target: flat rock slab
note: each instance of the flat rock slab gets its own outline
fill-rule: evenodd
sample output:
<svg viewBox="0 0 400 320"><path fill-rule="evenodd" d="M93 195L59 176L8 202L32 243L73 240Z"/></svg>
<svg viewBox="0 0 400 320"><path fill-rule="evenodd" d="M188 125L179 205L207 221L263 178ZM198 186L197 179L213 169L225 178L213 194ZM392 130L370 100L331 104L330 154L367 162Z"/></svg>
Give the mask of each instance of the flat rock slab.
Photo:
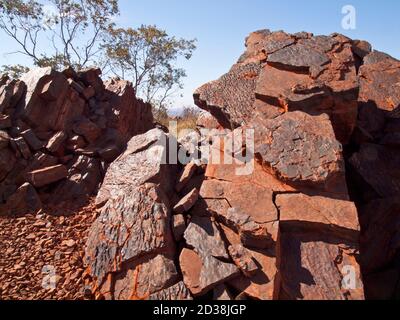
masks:
<svg viewBox="0 0 400 320"><path fill-rule="evenodd" d="M255 134L255 152L261 156L264 162L270 166L279 179L289 183L297 183L301 185L316 186L334 193L347 192L339 189L346 185L344 163L341 144L336 140L334 132L328 117L326 115L316 116L311 116L302 112L290 112L272 120L267 120L258 124Z"/></svg>
<svg viewBox="0 0 400 320"><path fill-rule="evenodd" d="M184 237L186 241L187 245L194 249L197 254L202 257L212 256L216 258L225 259L229 259L229 254L228 256L226 245L222 238L218 229L214 223L209 218L205 217L194 217L185 232Z"/></svg>
<svg viewBox="0 0 400 320"><path fill-rule="evenodd" d="M305 223L312 223L316 225L322 224L320 225L330 226L337 229L338 234L346 234L350 237L353 236L356 240L358 236L360 228L357 209L353 202L317 196L309 196L302 194L280 194L282 195L277 195L276 204L280 212L280 221L298 223L298 224Z"/></svg>
<svg viewBox="0 0 400 320"><path fill-rule="evenodd" d="M36 187L42 187L53 183L61 180L67 177L68 176L68 172L67 168L63 165L57 165L55 166L49 167L42 169L36 170L29 173L28 174L28 181L29 181Z"/></svg>
<svg viewBox="0 0 400 320"><path fill-rule="evenodd" d="M194 296L201 296L220 284L225 282L239 275L240 273L239 269L233 264L224 262L211 256L204 256L202 257L194 251L185 248L180 255L180 265L184 278L184 282L186 286Z"/></svg>
<svg viewBox="0 0 400 320"><path fill-rule="evenodd" d="M382 56L376 53L372 53L364 58L365 64L360 69L360 93L359 100L364 103L371 102L378 108L384 111L389 115L397 110L400 104L400 61L397 60L387 55Z"/></svg>
<svg viewBox="0 0 400 320"><path fill-rule="evenodd" d="M176 214L182 214L186 213L194 206L197 201L199 197L199 191L195 188L183 198L175 205L173 209Z"/></svg>
<svg viewBox="0 0 400 320"><path fill-rule="evenodd" d="M280 293L279 298L285 300L364 300L364 295L363 284L361 278L360 268L357 262L357 256L358 244L331 237L326 233L315 233L306 231L286 230L281 233L279 245L278 269L280 270ZM352 278L347 278L348 274L352 274Z"/></svg>

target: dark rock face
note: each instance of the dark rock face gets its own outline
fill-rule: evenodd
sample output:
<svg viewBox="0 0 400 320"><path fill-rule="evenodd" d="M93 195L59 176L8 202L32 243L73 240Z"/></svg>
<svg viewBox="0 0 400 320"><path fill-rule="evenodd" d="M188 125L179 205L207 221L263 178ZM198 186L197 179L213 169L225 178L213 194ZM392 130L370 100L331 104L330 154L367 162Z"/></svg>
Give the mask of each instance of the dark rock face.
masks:
<svg viewBox="0 0 400 320"><path fill-rule="evenodd" d="M163 161L166 151L165 145L156 145L159 140L168 141L169 137L159 129L153 129L145 134L137 136L130 141L126 151L109 167L96 201L100 210L100 215L92 227L86 250L86 261L92 277L96 280L99 295L112 299L146 299L155 294L168 295L179 295L182 290L163 291L179 283L179 278L172 259L176 255L171 225L172 217L171 204L169 200L172 195L171 187L175 182L176 172L174 166L163 165Z"/></svg>
<svg viewBox="0 0 400 320"><path fill-rule="evenodd" d="M49 68L34 69L18 80L10 80L6 77L1 77L0 97L0 205L6 203L9 212L22 212L19 205L14 208L10 208L14 198L24 199L22 191L18 189L26 183L30 182L29 193L34 193L30 188L35 188L39 197L45 205L62 203L66 206L81 206L96 192L104 174L103 168L119 156L132 136L145 132L153 127L151 107L136 99L132 85L128 82L111 80L104 86L98 70L88 70L77 73L73 72L60 73Z"/></svg>

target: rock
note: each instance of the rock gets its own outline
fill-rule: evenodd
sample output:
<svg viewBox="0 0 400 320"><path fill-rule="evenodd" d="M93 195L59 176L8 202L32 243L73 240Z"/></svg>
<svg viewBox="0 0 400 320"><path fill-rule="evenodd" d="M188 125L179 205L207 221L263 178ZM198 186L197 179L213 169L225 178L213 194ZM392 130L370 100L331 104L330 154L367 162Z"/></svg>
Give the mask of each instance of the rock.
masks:
<svg viewBox="0 0 400 320"><path fill-rule="evenodd" d="M173 229L173 233L175 241L178 242L182 241L184 234L186 230L186 223L185 219L183 215L175 215L174 214L172 223Z"/></svg>
<svg viewBox="0 0 400 320"><path fill-rule="evenodd" d="M80 120L74 124L73 129L75 133L84 137L88 143L93 143L100 137L101 133L101 129L94 123L87 119L82 119Z"/></svg>
<svg viewBox="0 0 400 320"><path fill-rule="evenodd" d="M10 142L10 136L6 133L8 132L2 131L0 131L0 150L7 148Z"/></svg>
<svg viewBox="0 0 400 320"><path fill-rule="evenodd" d="M168 288L160 291L151 295L150 294L149 300L168 301L175 301L192 300L190 293L187 289L183 282L180 282L175 285Z"/></svg>
<svg viewBox="0 0 400 320"><path fill-rule="evenodd" d="M364 59L364 65L362 65L359 72L360 84L360 90L359 101L362 103L372 103L377 108L384 111L389 117L393 112L395 115L400 103L400 95L399 91L400 81L400 61L397 60L388 56L374 52L367 55Z"/></svg>
<svg viewBox="0 0 400 320"><path fill-rule="evenodd" d="M196 163L192 161L187 165L185 167L180 177L179 176L178 182L175 188L175 189L177 192L181 192L182 190L188 183L191 179L195 173L198 167Z"/></svg>
<svg viewBox="0 0 400 320"><path fill-rule="evenodd" d="M276 285L277 280L279 279L278 272L276 265L276 256L274 250L253 250L247 249L247 251L250 255L252 259L257 265L257 269L251 277L248 277L242 274L241 276L229 282L230 285L237 290L240 291L248 297L259 300L270 300L277 299L278 295L278 288ZM223 232L229 243L234 246L242 246L239 234L226 227L223 226Z"/></svg>
<svg viewBox="0 0 400 320"><path fill-rule="evenodd" d="M105 86L102 81L100 77L102 73L100 69L96 68L90 68L77 72L77 78L84 83L87 87L91 87L94 88L96 95L100 95L104 92L104 88Z"/></svg>
<svg viewBox="0 0 400 320"><path fill-rule="evenodd" d="M309 225L317 231L321 227L323 232L328 228L334 229L334 233L343 237L357 242L359 234L360 228L356 206L353 202L317 196L310 196L302 194L278 194L275 201L280 213L280 222L290 223L294 225Z"/></svg>
<svg viewBox="0 0 400 320"><path fill-rule="evenodd" d="M71 162L71 166L68 171L67 179L60 183L54 191L50 202L54 204L61 203L65 203L65 202L77 205L81 205L86 203L88 198L96 193L100 184L102 179L101 166L100 161L97 159L90 158L86 156L76 156Z"/></svg>
<svg viewBox="0 0 400 320"><path fill-rule="evenodd" d="M121 81L111 80L105 83L106 90L109 94L108 102L110 103L110 108L106 111L107 125L110 128L117 130L118 136L123 143L128 142L133 136L142 134L153 128L153 117L150 104L143 103L141 100L136 99L136 93L131 83L127 81Z"/></svg>
<svg viewBox="0 0 400 320"><path fill-rule="evenodd" d="M389 267L396 257L399 249L399 231L398 227L400 222L398 215L400 207L400 202L397 196L394 197L374 200L362 207L360 211L362 230L360 241L361 259L361 263L364 273L368 275L378 272ZM371 287L375 284L370 283Z"/></svg>
<svg viewBox="0 0 400 320"><path fill-rule="evenodd" d="M382 197L392 197L398 194L399 190L399 168L398 164L400 160L398 150L375 144L363 144L360 148L359 152L355 153L349 160L351 165L371 188L372 187L375 192Z"/></svg>
<svg viewBox="0 0 400 320"><path fill-rule="evenodd" d="M275 66L279 68L287 69L300 72L304 71L308 72L312 66L322 66L328 64L330 61L329 57L321 50L317 47L311 44L311 40L308 39L303 42L300 42L296 44L285 47L268 55L267 61L269 65ZM334 43L332 39L332 48Z"/></svg>
<svg viewBox="0 0 400 320"><path fill-rule="evenodd" d="M90 86L86 88L82 91L82 95L87 101L94 97L96 94L96 92L94 88Z"/></svg>
<svg viewBox="0 0 400 320"><path fill-rule="evenodd" d="M201 257L194 251L184 248L180 256L180 265L183 275L185 284L194 297L203 295L218 285L231 279L237 276L239 271L233 264L223 262L211 256Z"/></svg>
<svg viewBox="0 0 400 320"><path fill-rule="evenodd" d="M179 214L183 214L188 212L194 205L197 201L199 196L199 192L197 189L193 189L192 191L183 198L175 205L173 209L175 213Z"/></svg>
<svg viewBox="0 0 400 320"><path fill-rule="evenodd" d="M13 169L16 162L16 159L13 152L7 148L5 149L0 150L0 181L3 181L6 177L9 172Z"/></svg>
<svg viewBox="0 0 400 320"><path fill-rule="evenodd" d="M16 148L14 149L17 149L24 159L28 160L31 156L31 152L28 145L27 144L24 139L25 138L20 137L15 139L14 138L11 142L11 146L15 145Z"/></svg>
<svg viewBox="0 0 400 320"><path fill-rule="evenodd" d="M204 112L204 111L200 113L197 120L196 125L198 128L209 129L218 129L220 126L216 118L215 118L208 112Z"/></svg>
<svg viewBox="0 0 400 320"><path fill-rule="evenodd" d="M74 151L84 148L88 145L87 144L82 136L76 135L72 136L67 142L67 149Z"/></svg>
<svg viewBox="0 0 400 320"><path fill-rule="evenodd" d="M194 250L199 256L204 257L210 256L221 259L229 259L225 243L222 238L219 231L213 222L208 218L194 217L184 233L184 237L186 241L187 245L194 249Z"/></svg>
<svg viewBox="0 0 400 320"><path fill-rule="evenodd" d="M12 125L11 118L8 116L0 114L0 129L7 129L12 127Z"/></svg>
<svg viewBox="0 0 400 320"><path fill-rule="evenodd" d="M345 178L344 161L342 153L342 147L336 139L328 117L325 115L314 117L301 112L291 112L272 120L267 120L255 123L255 153L260 155L265 163L271 168L280 180L297 185L299 184L319 188L328 192L348 194L346 189L342 187L346 185Z"/></svg>
<svg viewBox="0 0 400 320"><path fill-rule="evenodd" d="M67 246L65 247L71 248L75 247L76 243L74 240L70 239L71 240L66 240L61 243L61 246Z"/></svg>
<svg viewBox="0 0 400 320"><path fill-rule="evenodd" d="M149 181L163 185L168 194L174 186L170 186L170 181L175 180L176 167L172 165L164 165L165 152L165 148L168 144L169 139L173 139L162 131L158 129L153 129L142 135L137 136L129 142L126 150L109 168L104 179L103 183L96 200L97 204L99 205L105 202L109 199L120 194L129 193L132 188L143 184Z"/></svg>
<svg viewBox="0 0 400 320"><path fill-rule="evenodd" d="M233 245L229 246L228 251L232 259L237 266L243 273L245 276L250 278L257 272L258 268L252 257L248 251L241 245L239 244L235 244L237 245Z"/></svg>
<svg viewBox="0 0 400 320"><path fill-rule="evenodd" d="M10 196L5 204L0 204L0 216L3 215L8 216L15 215L19 215L36 214L42 208L42 204L39 197L36 192L35 188L31 185L29 183L25 183L20 187L18 189L14 194Z"/></svg>
<svg viewBox="0 0 400 320"><path fill-rule="evenodd" d="M253 110L253 106L255 99L254 93L258 76L260 72L260 67L259 63L250 62L238 64L233 66L229 73L223 76L217 81L207 84L196 90L194 94L194 98L196 105L212 114L223 127L231 129L244 124L245 119L251 117Z"/></svg>
<svg viewBox="0 0 400 320"><path fill-rule="evenodd" d="M63 165L57 165L55 166L49 167L42 169L36 170L28 173L28 177L27 178L30 183L36 187L40 188L41 187L48 185L61 180L67 177L68 173L67 168Z"/></svg>
<svg viewBox="0 0 400 320"><path fill-rule="evenodd" d="M26 90L26 86L24 82L17 80L9 80L4 78L3 83L0 87L0 113L11 113L20 101Z"/></svg>
<svg viewBox="0 0 400 320"><path fill-rule="evenodd" d="M152 295L164 290L177 283L178 279L178 275L173 261L163 255L157 255L156 257L135 267L130 268L124 276L116 276L114 292L114 299L121 300L145 300Z"/></svg>
<svg viewBox="0 0 400 320"><path fill-rule="evenodd" d="M359 58L363 59L369 54L372 52L372 45L366 41L360 40L355 40L353 41L352 42L352 49L353 51Z"/></svg>
<svg viewBox="0 0 400 320"><path fill-rule="evenodd" d="M201 108L211 113L224 128L234 129L242 125L250 123L255 115L261 114L268 118L273 118L284 112L300 110L313 115L328 114L331 118L337 139L344 144L348 143L357 120L357 105L358 93L357 62L352 50L353 45L350 39L337 34L330 36L314 36L310 34L287 34L283 32L273 32L263 30L251 34L246 41L247 51L232 68L229 72L218 80L209 83L196 90L194 95L195 103Z"/></svg>
<svg viewBox="0 0 400 320"><path fill-rule="evenodd" d="M364 295L363 284L361 278L361 274L357 259L358 243L338 238L327 230L324 232L314 232L308 229L306 225L302 228L286 226L281 224L281 231L279 243L278 269L280 270L280 291L279 298L285 300L364 300Z"/></svg>
<svg viewBox="0 0 400 320"><path fill-rule="evenodd" d="M30 129L27 130L22 132L21 135L33 151L37 151L43 148L43 142L38 139L34 132Z"/></svg>
<svg viewBox="0 0 400 320"><path fill-rule="evenodd" d="M58 151L59 150L66 139L67 137L66 133L61 131L61 132L56 133L48 142L46 148L48 151L54 153Z"/></svg>
<svg viewBox="0 0 400 320"><path fill-rule="evenodd" d="M143 265L142 260L159 254L172 255L175 249L171 227L171 210L167 195L171 192L172 174L176 174L175 166L162 164L166 145L155 145L161 139L167 142L167 135L161 131L155 129L145 134L134 138L129 143L126 151L109 168L102 186L97 197L97 205L101 214L92 227L88 239L85 257L86 265L90 267L91 276L95 278L99 286L98 291L103 294L108 293L112 290L111 294L117 294L117 298L122 295L115 291L117 283L129 283L133 285L134 274L127 269L126 263L138 266ZM103 282L110 273L114 275L108 283Z"/></svg>
<svg viewBox="0 0 400 320"><path fill-rule="evenodd" d="M56 130L57 121L58 119L67 95L69 86L67 80L64 75L49 68L40 68L31 70L20 79L27 85L27 91L23 104L18 107L17 114L21 116L23 120L33 128L39 130Z"/></svg>

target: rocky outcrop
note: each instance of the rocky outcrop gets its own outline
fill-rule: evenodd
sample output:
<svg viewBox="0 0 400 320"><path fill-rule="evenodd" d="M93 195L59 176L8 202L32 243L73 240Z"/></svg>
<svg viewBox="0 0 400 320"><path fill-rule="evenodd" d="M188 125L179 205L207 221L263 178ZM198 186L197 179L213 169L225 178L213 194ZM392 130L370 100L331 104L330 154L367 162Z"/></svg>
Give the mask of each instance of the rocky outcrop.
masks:
<svg viewBox="0 0 400 320"><path fill-rule="evenodd" d="M1 78L0 97L0 215L23 214L22 208L26 207L26 213L41 209L39 203L50 204L81 205L87 201L88 197L96 193L107 166L119 156L132 136L145 132L153 127L151 106L136 99L132 85L128 81L111 80L103 84L100 71L92 69L75 73L71 68L61 73L48 68L31 70L19 80L10 80L5 76Z"/></svg>
<svg viewBox="0 0 400 320"><path fill-rule="evenodd" d="M395 266L399 264L396 227L398 223L395 196L398 192L399 142L399 101L400 66L399 61L382 52L374 51L368 42L350 39L342 35L316 36L305 32L294 34L262 30L252 33L246 40L246 51L226 75L199 88L194 94L196 105L210 112L226 129L251 128L255 130L255 149L256 159L266 171L286 186L285 190L274 189L274 202L278 209L280 235L277 245L279 256L277 263L281 285L280 295L286 298L325 299L362 298L361 285L349 293L334 284L341 281L340 271L351 265L357 276L356 283L360 284L360 262L367 299L398 297L400 276ZM219 189L212 197L213 212L225 211L224 221L238 221L244 210L229 210L231 198L230 176L218 175L216 184ZM216 204L215 197L219 192L226 201ZM217 191L216 187L207 188L209 177L201 189ZM322 280L317 270L323 270L327 276ZM241 192L245 199L251 199L250 192ZM295 258L295 251L306 258ZM357 231L361 230L360 247L358 239ZM244 241L240 229L235 230ZM315 285L314 290L309 290L310 283ZM341 250L343 246L352 250ZM262 208L272 208L264 204Z"/></svg>
<svg viewBox="0 0 400 320"><path fill-rule="evenodd" d="M61 73L46 68L31 72L18 81L11 81L4 76L0 81L0 213L8 215L28 214L25 220L36 219L34 214L44 205L74 203L90 194L96 193L94 220L88 235L83 260L86 269L79 281L91 286L84 295L95 299L148 300L214 299L219 300L342 300L389 299L399 296L399 200L399 98L398 93L400 64L396 59L376 51L365 41L353 40L338 34L318 36L303 32L295 34L263 30L251 34L246 40L246 51L226 75L199 88L194 95L195 102L206 111L200 115L196 130L176 141L172 135L152 126L150 107L137 100L129 83L115 79L103 84L96 69L76 73L69 69ZM70 250L83 244L73 239L62 239L61 246ZM42 239L46 233L27 235L27 240ZM38 228L52 228L51 224L40 221ZM17 293L7 284L2 292ZM52 220L60 230L65 221ZM16 274L27 266L20 263ZM8 245L6 254L14 254ZM179 153L180 163L173 161Z"/></svg>
<svg viewBox="0 0 400 320"><path fill-rule="evenodd" d="M359 57L353 53L353 43L351 39L338 34L334 34L330 36L314 36L308 33L288 34L281 32L271 32L267 29L250 34L246 41L247 50L229 72L218 80L207 84L198 89L194 95L196 104L200 107L211 112L225 128L233 129L244 124L250 123L255 113L267 118L274 118L285 112L300 110L313 115L319 115L323 113L329 114L339 142L348 142L357 120L357 99L359 89L357 71Z"/></svg>
<svg viewBox="0 0 400 320"><path fill-rule="evenodd" d="M153 296L167 294L167 290L181 282L173 260L176 254L176 250L171 226L172 214L170 199L173 193L171 186L175 184L176 174L176 168L163 162L167 152L166 145L158 142L168 143L168 139L174 139L158 129L154 129L144 134L137 136L129 142L126 150L109 168L96 200L97 205L100 209L100 215L93 225L88 239L85 262L89 267L91 277L95 279L97 295L107 299L148 299ZM170 294L176 293L180 297L181 290L170 289Z"/></svg>

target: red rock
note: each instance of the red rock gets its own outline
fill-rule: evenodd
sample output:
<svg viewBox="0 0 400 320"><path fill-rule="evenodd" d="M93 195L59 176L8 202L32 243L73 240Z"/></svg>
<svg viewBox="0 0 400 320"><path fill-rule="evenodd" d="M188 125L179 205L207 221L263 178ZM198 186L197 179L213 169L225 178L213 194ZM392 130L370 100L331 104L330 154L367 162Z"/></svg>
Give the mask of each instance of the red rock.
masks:
<svg viewBox="0 0 400 320"><path fill-rule="evenodd" d="M12 125L11 118L8 116L0 114L0 129L6 129L12 127Z"/></svg>
<svg viewBox="0 0 400 320"><path fill-rule="evenodd" d="M218 129L220 126L216 118L215 118L208 112L204 112L204 111L200 113L197 120L196 125L198 128L211 129Z"/></svg>
<svg viewBox="0 0 400 320"><path fill-rule="evenodd" d="M68 173L67 168L63 165L57 165L55 166L49 167L42 169L36 170L28 173L28 180L36 187L42 187L61 180L67 177Z"/></svg>
<svg viewBox="0 0 400 320"><path fill-rule="evenodd" d="M151 110L151 105L136 99L136 95L131 83L124 81L111 80L105 83L106 90L109 94L109 100L110 106L109 110L106 110L107 126L110 128L116 129L121 140L125 143L131 139L135 135L142 134L153 128L153 118Z"/></svg>
<svg viewBox="0 0 400 320"><path fill-rule="evenodd" d="M13 152L6 148L7 149L0 150L0 181L3 181L6 177L8 173L12 170L16 161L15 157Z"/></svg>
<svg viewBox="0 0 400 320"><path fill-rule="evenodd" d="M73 127L73 129L75 133L84 137L88 143L92 143L94 142L100 137L101 133L101 129L94 123L87 119L83 118L75 123Z"/></svg>
<svg viewBox="0 0 400 320"><path fill-rule="evenodd" d="M400 78L400 61L397 60L386 55L382 55L376 52L368 54L364 59L364 64L360 69L360 90L359 101L362 103L373 103L376 108L386 111L389 114L399 110L396 110L400 104L400 92L399 88Z"/></svg>
<svg viewBox="0 0 400 320"><path fill-rule="evenodd" d="M180 265L184 278L184 282L186 286L194 296L201 296L220 284L233 278L238 275L238 270L234 265L223 262L211 256L201 257L193 251L188 249L183 249L183 250L180 256Z"/></svg>
<svg viewBox="0 0 400 320"><path fill-rule="evenodd" d="M213 292L213 300L218 301L227 301L234 300L232 295L229 291L227 287L223 284L221 284L216 287Z"/></svg>
<svg viewBox="0 0 400 320"><path fill-rule="evenodd" d="M56 133L48 142L46 148L48 151L53 153L58 151L61 147L65 140L66 140L67 136L65 132L59 131L61 132Z"/></svg>
<svg viewBox="0 0 400 320"><path fill-rule="evenodd" d="M185 219L183 215L174 215L173 218L172 227L173 225L173 232L175 241L180 242L183 238L186 228L186 223Z"/></svg>
<svg viewBox="0 0 400 320"><path fill-rule="evenodd" d="M33 151L37 151L41 149L43 146L43 142L38 139L34 132L30 129L27 130L21 133L21 135Z"/></svg>
<svg viewBox="0 0 400 320"><path fill-rule="evenodd" d="M31 152L28 145L22 137L18 137L20 138L13 139L11 142L11 146L15 145L16 148L22 156L23 158L27 160L28 159L31 157Z"/></svg>
<svg viewBox="0 0 400 320"><path fill-rule="evenodd" d="M302 223L314 226L317 231L319 227L328 228L336 228L335 233L337 235L343 234L343 237L352 239L357 243L360 227L358 219L358 213L355 205L353 202L342 200L317 196L309 196L302 194L282 194L277 196L275 201L280 213L280 221L295 224L301 225Z"/></svg>
<svg viewBox="0 0 400 320"><path fill-rule="evenodd" d="M248 251L242 245L238 244L234 245L229 246L228 251L232 259L240 270L242 271L245 276L250 278L257 272L258 268L252 257Z"/></svg>
<svg viewBox="0 0 400 320"><path fill-rule="evenodd" d="M139 266L143 258L161 254L172 255L175 249L170 223L171 215L167 194L169 193L174 166L162 166L162 157L164 149L161 145L151 147L159 139L163 138L167 141L166 135L156 129L146 134L134 138L129 142L126 152L110 166L101 189L98 195L97 203L100 210L100 216L93 225L88 239L85 257L86 264L89 268L91 276L95 278L98 284L102 284L111 272L116 276L98 289L101 294L109 293L124 297L121 293L115 292L114 282L134 284L132 272L127 272L127 263ZM168 283L167 287L158 289L165 289L174 283ZM115 228L109 226L120 226Z"/></svg>
<svg viewBox="0 0 400 320"><path fill-rule="evenodd" d="M362 233L360 241L361 251L361 263L363 270L367 275L381 271L389 267L394 260L399 248L399 234L398 227L399 223L398 213L400 209L400 202L397 196L374 200L362 207L360 211L362 229Z"/></svg>
<svg viewBox="0 0 400 320"><path fill-rule="evenodd" d="M26 123L36 129L46 130L49 129L55 130L58 117L68 92L68 88L69 88L67 80L61 73L51 70L51 68L40 68L38 69L34 69L24 75L21 79L27 85L27 92L24 103L18 113ZM49 102L41 97L41 93L43 89L47 92L44 96L48 97L52 96L57 98ZM44 85L48 87L44 89Z"/></svg>
<svg viewBox="0 0 400 320"><path fill-rule="evenodd" d="M42 208L42 204L39 197L36 192L32 185L25 183L12 195L8 198L6 204L0 204L0 215L19 215L34 214L38 212Z"/></svg>
<svg viewBox="0 0 400 320"><path fill-rule="evenodd" d="M302 229L297 226L292 227L281 224L281 233L279 238L278 251L278 268L280 272L280 291L279 298L285 300L364 300L364 295L363 284L361 278L361 274L359 266L356 260L357 256L358 243L338 238L327 229L325 232L314 232L305 225Z"/></svg>
<svg viewBox="0 0 400 320"><path fill-rule="evenodd" d="M194 205L197 201L199 197L199 192L197 189L193 189L192 191L183 198L175 205L173 209L175 213L179 214L183 214L188 212Z"/></svg>
<svg viewBox="0 0 400 320"><path fill-rule="evenodd" d="M192 300L190 293L187 289L183 282L180 282L175 285L160 291L151 295L150 294L149 300L150 300L167 301L165 300L173 301Z"/></svg>
<svg viewBox="0 0 400 320"><path fill-rule="evenodd" d="M313 36L309 34L299 35L292 35L281 32L272 33L268 30L263 30L251 34L246 41L247 50L238 63L233 66L230 72L218 80L205 85L198 89L194 94L195 102L199 107L212 113L225 128L231 129L250 122L255 115L261 113L269 118L277 117L279 111L284 112L300 110L316 116L325 112L330 116L338 140L343 143L348 143L352 132L356 124L357 114L358 83L355 57L352 50L353 46L350 39L340 35L324 36ZM255 68L251 72L245 71L251 67Z"/></svg>
<svg viewBox="0 0 400 320"><path fill-rule="evenodd" d="M0 150L4 149L9 146L10 140L10 136L6 133L8 132L2 131L0 131Z"/></svg>
<svg viewBox="0 0 400 320"><path fill-rule="evenodd" d="M198 167L196 163L192 161L188 164L185 167L180 177L179 176L178 182L175 188L175 189L177 192L181 192L184 187L186 186L193 176L196 171Z"/></svg>

